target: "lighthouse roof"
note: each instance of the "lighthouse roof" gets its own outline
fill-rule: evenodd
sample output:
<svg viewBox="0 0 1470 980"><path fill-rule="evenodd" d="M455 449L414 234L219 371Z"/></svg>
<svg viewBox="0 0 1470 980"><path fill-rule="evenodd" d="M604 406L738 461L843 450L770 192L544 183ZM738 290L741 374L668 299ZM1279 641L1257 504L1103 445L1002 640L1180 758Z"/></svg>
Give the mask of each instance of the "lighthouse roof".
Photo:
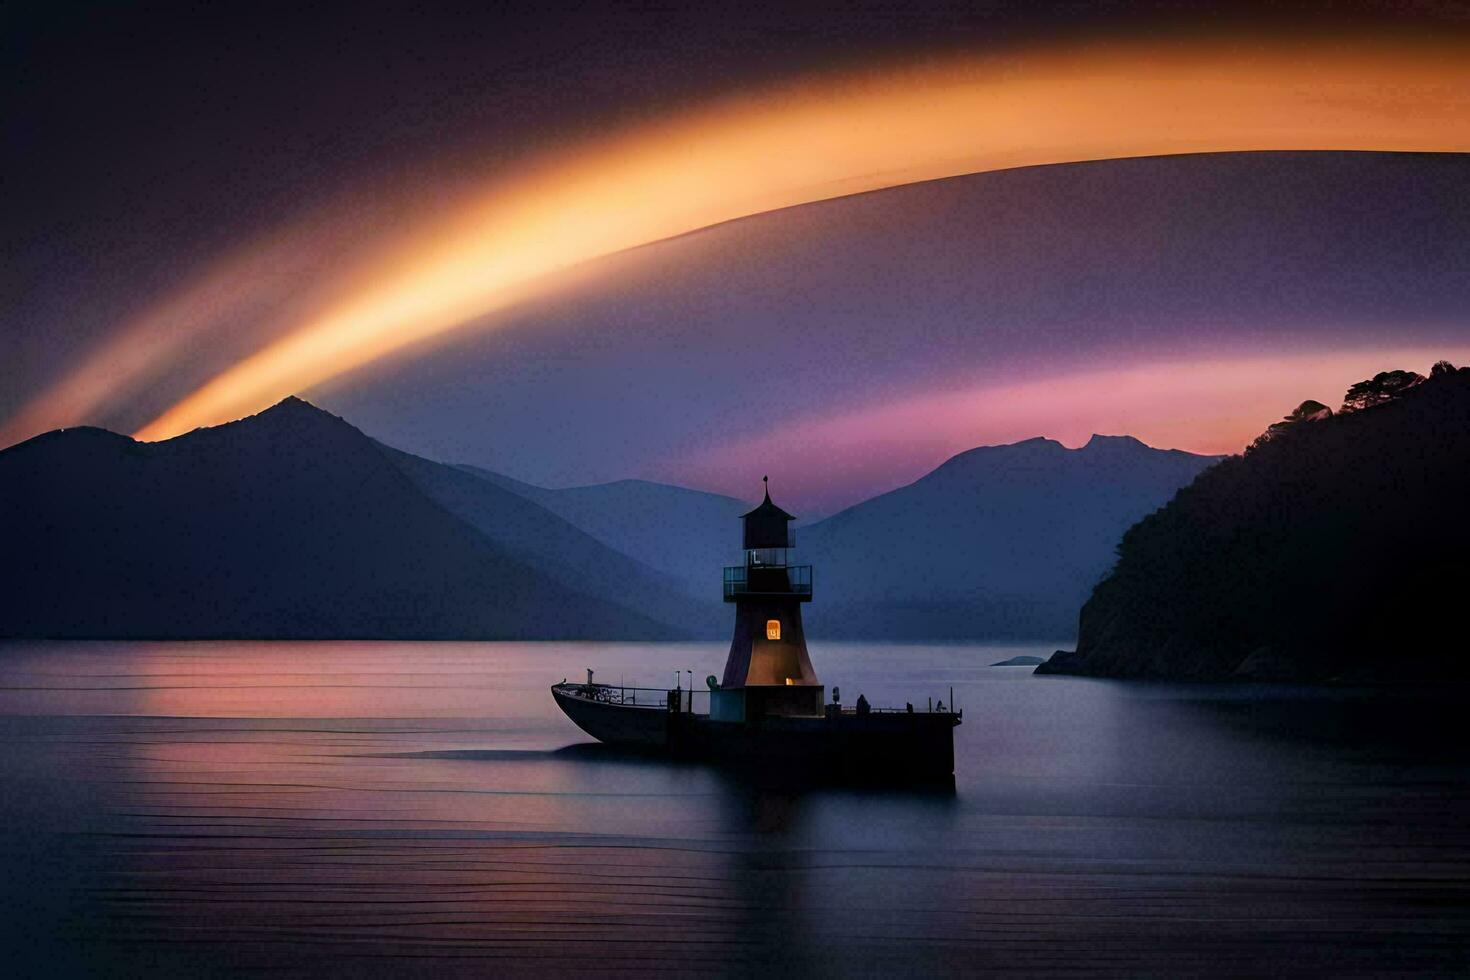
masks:
<svg viewBox="0 0 1470 980"><path fill-rule="evenodd" d="M782 520L789 521L796 518L773 503L767 488L762 503L750 511L742 515L742 519L755 518L763 520Z"/></svg>
<svg viewBox="0 0 1470 980"><path fill-rule="evenodd" d="M743 548L748 549L790 548L789 522L795 518L774 504L767 488L762 503L742 516L743 524Z"/></svg>

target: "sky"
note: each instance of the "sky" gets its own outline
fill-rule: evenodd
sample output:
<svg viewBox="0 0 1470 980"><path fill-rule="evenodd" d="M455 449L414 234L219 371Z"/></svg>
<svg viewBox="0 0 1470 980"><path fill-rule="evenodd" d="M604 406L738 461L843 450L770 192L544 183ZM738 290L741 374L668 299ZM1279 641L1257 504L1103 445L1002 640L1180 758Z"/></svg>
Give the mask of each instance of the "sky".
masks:
<svg viewBox="0 0 1470 980"><path fill-rule="evenodd" d="M1470 207L1466 153L1347 152L1343 149L1469 149L1464 78L1409 77L1434 57L1394 59L1393 45L1458 43L1470 16L1454 4L1196 6L1038 4L705 7L428 5L214 8L203 5L7 5L3 45L5 246L0 275L0 443L60 425L95 424L152 438L249 413L294 390L396 447L552 485L647 477L751 497L765 472L806 517L912 480L956 451L1043 434L1079 446L1095 430L1201 452L1232 452L1307 396L1335 405L1346 385L1375 370L1470 358ZM1270 49L1287 38L1317 45L1309 86L1285 78ZM1275 152L1182 152L1193 148L1275 147ZM229 399L199 398L230 376Z"/></svg>

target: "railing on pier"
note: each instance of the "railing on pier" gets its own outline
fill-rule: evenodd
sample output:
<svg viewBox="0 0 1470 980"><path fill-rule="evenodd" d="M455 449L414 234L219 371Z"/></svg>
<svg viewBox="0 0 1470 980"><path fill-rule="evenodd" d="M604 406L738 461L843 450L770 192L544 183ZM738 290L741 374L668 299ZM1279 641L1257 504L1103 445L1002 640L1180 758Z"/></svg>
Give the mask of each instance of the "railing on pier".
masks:
<svg viewBox="0 0 1470 980"><path fill-rule="evenodd" d="M687 687L672 689L637 687L599 683L582 683L564 682L559 685L578 697L604 704L653 709L668 710L670 695L677 695L680 713L709 714L710 691L706 689L691 690ZM864 714L940 714L963 717L963 709L930 699L926 703L901 707L880 707L866 706L861 709L854 705L828 703L823 705L824 716L858 716Z"/></svg>
<svg viewBox="0 0 1470 980"><path fill-rule="evenodd" d="M577 696L589 700L612 705L668 710L670 694L677 693L682 712L708 713L709 690L671 689L636 687L598 683L589 684L577 683L564 683L564 687ZM704 711L698 710L702 696Z"/></svg>
<svg viewBox="0 0 1470 980"><path fill-rule="evenodd" d="M837 712L844 716L855 716L865 714L941 714L963 716L963 710L945 706L941 701L939 705L916 705L911 708L905 707L870 707L861 711L852 706L842 705ZM829 713L833 712L834 706L830 705L826 706Z"/></svg>

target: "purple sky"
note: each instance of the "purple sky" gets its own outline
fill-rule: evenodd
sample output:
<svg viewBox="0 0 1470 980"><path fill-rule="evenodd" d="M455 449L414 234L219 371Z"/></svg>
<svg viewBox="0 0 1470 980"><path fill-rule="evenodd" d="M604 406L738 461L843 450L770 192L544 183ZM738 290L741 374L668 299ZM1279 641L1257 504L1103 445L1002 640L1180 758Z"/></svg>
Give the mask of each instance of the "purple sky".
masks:
<svg viewBox="0 0 1470 980"><path fill-rule="evenodd" d="M1449 355L1470 345L1470 268L1458 258L1470 247L1470 157L1359 154L1247 154L1134 160L1011 171L898 189L742 221L651 249L575 291L517 311L510 329L448 340L413 358L374 366L320 392L318 400L388 441L441 458L467 460L535 481L562 484L641 476L680 480L738 493L752 467L781 471L804 488L801 506L823 510L912 478L950 453L987 437L986 418L949 414L882 448L881 465L821 487L820 442L792 460L733 452L721 466L719 447L758 440L797 423L901 403L920 392L956 392L1167 360L1209 382L1218 361L1425 348ZM1253 433L1310 395L1330 402L1340 395L1304 371L1300 385L1244 409ZM1238 424L1223 444L1217 422L1201 417L1169 444L1209 452L1241 448Z"/></svg>
<svg viewBox="0 0 1470 980"><path fill-rule="evenodd" d="M1080 425L1125 425L1179 447L1215 452L1309 396L1333 403L1338 375L1380 356L1469 349L1470 157L1292 153L1143 159L1004 172L902 188L736 222L617 259L576 289L513 310L503 331L462 333L303 394L395 446L555 485L644 475L746 494L763 471L795 488L789 503L812 515L902 482L972 443L1047 434L1075 442ZM1401 30L1464 29L1454 4L1219 5L1182 14L1174 4L969 4L776 5L715 11L453 7L424 11L333 4L293 13L187 5L23 5L7 8L3 73L5 223L0 418L12 413L193 268L355 186L429 168L448 185L522 154L759 82L896 52L983 48L1041 36L1388 20ZM1052 378L1059 392L1093 390L1097 373L1117 378L1116 412L1089 403L1014 420L994 398ZM163 377L131 403L85 420L130 432L178 391ZM1168 399L1139 368L1199 379L1197 404ZM1300 393L1287 374L1269 386L1250 384L1240 364L1303 364ZM1309 370L1313 359L1332 359L1337 374Z"/></svg>

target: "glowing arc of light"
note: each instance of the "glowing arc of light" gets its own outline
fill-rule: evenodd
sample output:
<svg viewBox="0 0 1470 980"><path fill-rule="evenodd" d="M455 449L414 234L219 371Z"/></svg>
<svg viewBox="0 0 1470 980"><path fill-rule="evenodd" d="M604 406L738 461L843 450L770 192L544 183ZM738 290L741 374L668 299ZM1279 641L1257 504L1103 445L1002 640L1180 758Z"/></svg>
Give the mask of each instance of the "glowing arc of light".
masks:
<svg viewBox="0 0 1470 980"><path fill-rule="evenodd" d="M873 73L815 80L755 95L593 145L560 161L536 166L466 202L456 219L416 230L384 267L356 292L208 381L137 433L141 439L159 439L237 417L398 350L483 318L555 282L557 274L610 255L753 214L909 183L1021 166L1146 155L1253 150L1470 151L1470 48L1460 42L1424 43L1376 39L1351 42L1274 42L1243 47L1217 42L1118 45L956 59Z"/></svg>

